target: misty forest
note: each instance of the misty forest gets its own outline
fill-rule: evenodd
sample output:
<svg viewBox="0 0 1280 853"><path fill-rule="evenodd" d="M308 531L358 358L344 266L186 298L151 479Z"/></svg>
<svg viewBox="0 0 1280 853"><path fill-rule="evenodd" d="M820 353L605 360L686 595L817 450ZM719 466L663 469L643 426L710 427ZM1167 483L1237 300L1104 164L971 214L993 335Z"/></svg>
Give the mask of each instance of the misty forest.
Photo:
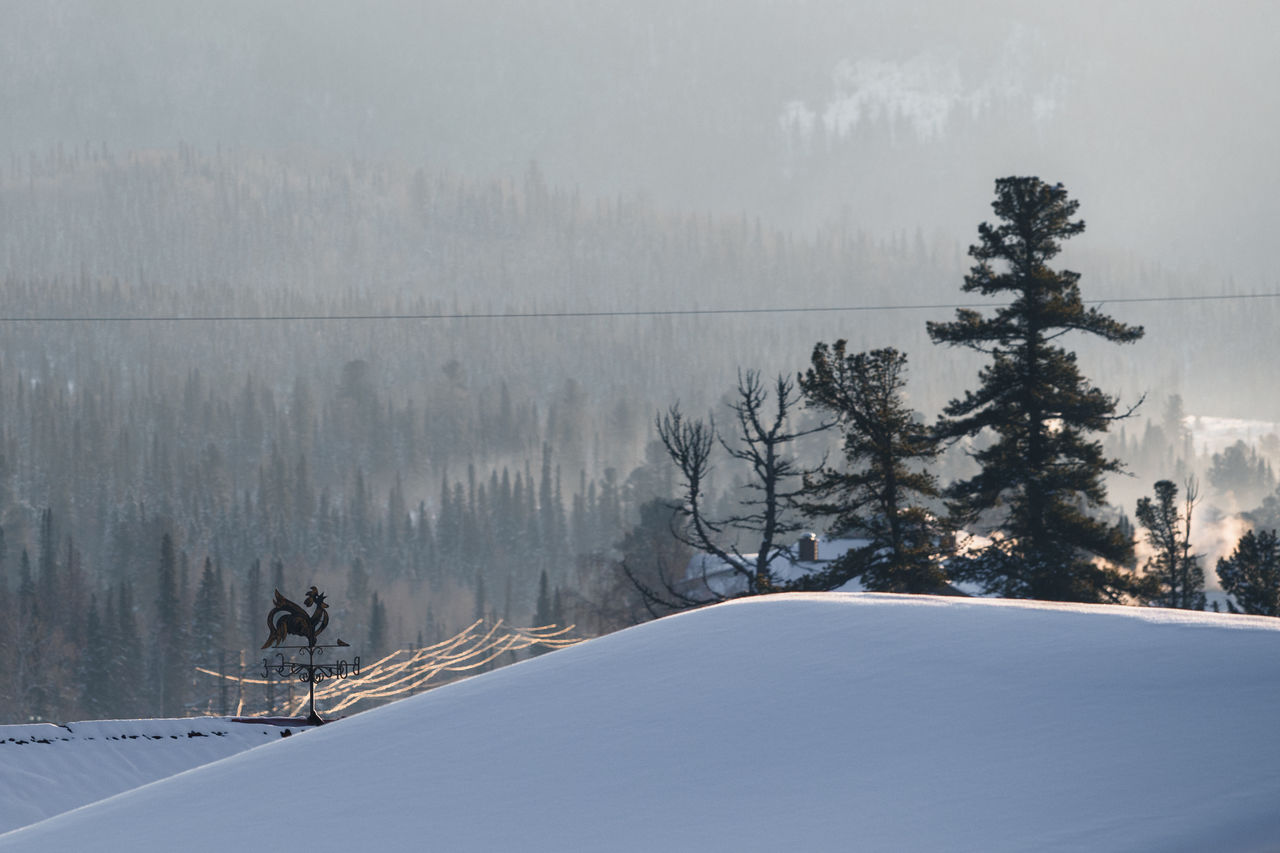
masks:
<svg viewBox="0 0 1280 853"><path fill-rule="evenodd" d="M313 584L328 593L334 629L367 660L445 640L478 620L597 636L680 609L743 594L840 587L1115 602L1280 615L1280 403L1276 383L1275 179L1277 57L1261 43L1280 23L1274 9L1238 32L1190 3L1170 3L1166 41L1132 51L1148 21L1119 11L1115 40L1091 38L1088 15L1006 1L902 10L883 2L601 3L388 3L367 11L326 3L137 3L5 5L0 70L0 566L0 722L224 713L210 668L234 675L259 663L273 589L294 597ZM807 532L862 543L820 571L794 578L781 569ZM688 567L726 566L739 582L719 585ZM275 709L255 694L245 711Z"/></svg>

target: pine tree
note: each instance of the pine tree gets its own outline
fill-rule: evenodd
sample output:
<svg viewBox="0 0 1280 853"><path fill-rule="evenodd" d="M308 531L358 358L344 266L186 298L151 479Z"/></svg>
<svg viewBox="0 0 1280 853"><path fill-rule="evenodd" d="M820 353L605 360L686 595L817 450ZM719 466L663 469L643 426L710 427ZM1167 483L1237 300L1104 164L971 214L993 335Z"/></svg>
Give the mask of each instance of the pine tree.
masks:
<svg viewBox="0 0 1280 853"><path fill-rule="evenodd" d="M112 635L112 652L110 669L116 702L114 713L122 717L135 717L147 713L142 698L143 691L139 676L143 652L139 636L131 587L124 581L116 588L115 629Z"/></svg>
<svg viewBox="0 0 1280 853"><path fill-rule="evenodd" d="M551 607L551 600L548 577L545 569L540 572L533 623L534 627L543 627L552 624Z"/></svg>
<svg viewBox="0 0 1280 853"><path fill-rule="evenodd" d="M273 589L282 591L286 589L286 585L285 568L283 560L278 557L273 559L271 566Z"/></svg>
<svg viewBox="0 0 1280 853"><path fill-rule="evenodd" d="M380 600L376 591L371 595L368 638L369 658L377 659L384 654L387 640L387 630L385 605Z"/></svg>
<svg viewBox="0 0 1280 853"><path fill-rule="evenodd" d="M4 531L0 527L0 659L12 660L13 631L15 619L14 603L12 594L7 581L6 561L4 557ZM12 675L9 668L0 669L0 707L13 708L14 704L12 696Z"/></svg>
<svg viewBox="0 0 1280 853"><path fill-rule="evenodd" d="M25 547L20 556L16 609L12 628L13 638L8 665L13 699L23 722L44 719L47 689L43 676L45 643L44 628L35 582L33 577L29 553Z"/></svg>
<svg viewBox="0 0 1280 853"><path fill-rule="evenodd" d="M401 477L397 470L393 485L389 493L387 523L386 528L388 544L394 549L399 543L404 530L404 526L408 513Z"/></svg>
<svg viewBox="0 0 1280 853"><path fill-rule="evenodd" d="M206 557L194 601L192 629L194 633L192 648L194 662L200 666L208 668L215 666L225 645L225 596L220 572L215 571L211 558Z"/></svg>
<svg viewBox="0 0 1280 853"><path fill-rule="evenodd" d="M1135 514L1138 521L1147 531L1147 540L1154 552L1147 562L1146 571L1153 588L1145 596L1151 603L1166 607L1197 610L1205 609L1204 574L1197 555L1192 553L1189 539L1192 515L1197 495L1195 483L1188 483L1183 510L1178 507L1178 486L1171 481L1162 479L1154 484L1155 498L1143 497L1138 502Z"/></svg>
<svg viewBox="0 0 1280 853"><path fill-rule="evenodd" d="M1227 606L1231 612L1280 617L1280 541L1275 530L1256 532L1251 530L1242 536L1231 556L1218 559L1217 570L1223 590L1231 596Z"/></svg>
<svg viewBox="0 0 1280 853"><path fill-rule="evenodd" d="M183 706L182 682L185 668L186 648L183 636L185 631L177 578L177 559L172 537L167 532L162 537L157 577L156 618L157 630L152 651L155 677L156 705L160 714L166 717L175 717L181 714Z"/></svg>
<svg viewBox="0 0 1280 853"><path fill-rule="evenodd" d="M268 612L271 599L267 598L263 589L261 563L260 559L255 558L251 564L246 578L242 625L243 636L241 642L251 649L256 649L255 639L260 636L262 631L262 616Z"/></svg>
<svg viewBox="0 0 1280 853"><path fill-rule="evenodd" d="M108 718L112 703L110 674L110 661L109 634L100 614L96 596L91 596L85 627L85 646L80 660L81 668L78 679L80 691L78 699L80 707L90 720Z"/></svg>
<svg viewBox="0 0 1280 853"><path fill-rule="evenodd" d="M52 511L47 508L41 511L40 521L37 584L37 594L40 601L46 607L54 606L59 594L59 584L54 527Z"/></svg>
<svg viewBox="0 0 1280 853"><path fill-rule="evenodd" d="M940 525L925 504L941 495L936 479L925 467L937 457L937 443L931 432L904 403L906 356L891 348L847 356L843 339L830 346L819 342L814 349L809 369L799 382L808 404L836 418L844 431L843 448L847 470L826 467L806 480L809 513L834 517L830 528L837 534L866 539L867 545L850 551L836 561L820 580L821 588L831 588L860 575L867 589L913 593L935 592L945 586L946 578L938 558L944 536Z"/></svg>
<svg viewBox="0 0 1280 853"><path fill-rule="evenodd" d="M971 524L985 512L1000 534L993 545L971 559L956 562L956 573L980 582L987 592L1013 597L1087 601L1118 600L1131 591L1130 578L1116 567L1131 559L1132 541L1097 516L1106 499L1103 475L1121 469L1088 434L1105 430L1116 417L1116 400L1088 383L1078 370L1075 355L1055 343L1062 335L1075 330L1116 343L1134 342L1144 333L1081 303L1077 272L1052 270L1047 263L1060 252L1060 242L1084 231L1084 221L1072 219L1078 206L1061 184L1051 186L1031 176L998 179L993 208L1001 223L979 225L980 243L968 249L975 261L962 290L1011 300L989 317L970 309L959 309L954 322L927 324L933 342L966 347L990 356L991 361L980 373L981 388L949 403L937 428L943 438L990 436L991 442L973 453L981 473L953 485L949 491L958 520Z"/></svg>
<svg viewBox="0 0 1280 853"><path fill-rule="evenodd" d="M550 445L544 442L542 449L542 462L538 493L538 513L541 536L539 540L542 546L539 556L543 568L549 567L554 571L559 568L557 564L560 554L560 528L557 515L559 509L556 499L553 475L552 452Z"/></svg>
<svg viewBox="0 0 1280 853"><path fill-rule="evenodd" d="M0 598L4 599L0 603L0 608L6 607L8 603L8 595L10 591L8 579L8 571L7 548L6 539L3 527L0 527ZM3 467L3 457L0 455L0 467ZM5 615L3 609L0 609L0 618Z"/></svg>
<svg viewBox="0 0 1280 853"><path fill-rule="evenodd" d="M370 575L362 559L356 557L353 561L349 573L346 594L350 606L354 607L363 605L369 594L371 586L371 580Z"/></svg>
<svg viewBox="0 0 1280 853"><path fill-rule="evenodd" d="M488 605L485 581L483 573L477 573L476 580L473 619L480 620L487 618L488 614Z"/></svg>

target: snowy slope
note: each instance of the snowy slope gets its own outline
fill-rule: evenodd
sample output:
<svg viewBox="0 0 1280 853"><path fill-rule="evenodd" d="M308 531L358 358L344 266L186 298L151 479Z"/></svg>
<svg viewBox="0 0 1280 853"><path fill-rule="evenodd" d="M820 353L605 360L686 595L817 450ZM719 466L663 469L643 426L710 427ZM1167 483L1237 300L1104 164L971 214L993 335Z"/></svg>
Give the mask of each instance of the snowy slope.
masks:
<svg viewBox="0 0 1280 853"><path fill-rule="evenodd" d="M284 728L275 725L233 722L226 718L188 718L176 719L86 721L63 725L41 724L0 726L0 833L10 830L281 738Z"/></svg>
<svg viewBox="0 0 1280 853"><path fill-rule="evenodd" d="M84 849L218 851L258 849L275 839L317 851L388 849L476 850L1089 850L1266 850L1280 845L1280 743L1275 723L1280 701L1280 621L1156 610L854 594L817 594L747 600L659 620L272 743L0 837L0 850L54 851Z"/></svg>

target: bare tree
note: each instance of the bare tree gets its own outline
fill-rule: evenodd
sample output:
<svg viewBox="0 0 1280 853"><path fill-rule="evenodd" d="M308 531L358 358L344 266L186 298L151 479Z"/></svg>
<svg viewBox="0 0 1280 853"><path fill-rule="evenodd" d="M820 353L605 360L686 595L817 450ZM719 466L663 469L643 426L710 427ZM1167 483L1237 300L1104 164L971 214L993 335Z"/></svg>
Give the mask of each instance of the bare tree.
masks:
<svg viewBox="0 0 1280 853"><path fill-rule="evenodd" d="M676 539L704 554L701 576L692 583L661 574L658 588L643 581L624 564L623 569L653 608L682 609L737 597L783 591L792 587L790 582L779 578L772 567L788 547L789 535L803 528L797 516L791 515L803 490L803 476L809 472L796 461L790 447L796 440L828 428L828 422L805 428L793 428L788 421L801 398L792 380L780 375L769 389L755 370L740 372L734 401L729 405L736 426L732 443L718 432L713 418L689 420L675 403L655 420L658 434L668 454L680 473L681 491L670 526ZM717 444L730 458L746 465L749 475L736 511L718 519L708 511L706 487L713 468L711 458ZM754 554L744 553L735 542L743 534L759 544ZM733 582L715 585L709 574L726 570Z"/></svg>

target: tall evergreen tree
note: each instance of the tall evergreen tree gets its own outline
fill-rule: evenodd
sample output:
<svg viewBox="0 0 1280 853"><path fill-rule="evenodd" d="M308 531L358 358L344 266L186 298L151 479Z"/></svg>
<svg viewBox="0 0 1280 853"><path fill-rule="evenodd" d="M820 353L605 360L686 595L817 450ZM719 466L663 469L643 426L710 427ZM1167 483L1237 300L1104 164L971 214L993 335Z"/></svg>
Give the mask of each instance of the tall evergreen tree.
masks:
<svg viewBox="0 0 1280 853"><path fill-rule="evenodd" d="M1066 332L1084 332L1118 344L1138 340L1144 332L1082 304L1076 272L1051 269L1047 263L1059 253L1061 241L1084 231L1084 221L1073 219L1078 206L1061 184L1051 186L1032 176L998 179L993 207L1000 224L980 224L980 242L968 251L977 262L965 279L963 291L1011 300L988 317L970 309L958 309L955 321L927 324L932 341L976 350L992 359L979 375L981 388L949 403L937 428L943 438L980 437L991 441L973 454L982 471L951 486L950 493L958 519L971 524L984 514L1000 534L992 546L957 565L958 572L981 583L986 591L1010 597L1084 601L1118 600L1131 591L1131 578L1116 567L1131 560L1133 542L1097 515L1106 498L1103 475L1121 469L1088 434L1105 430L1116 418L1117 400L1088 383L1077 368L1075 355L1056 343Z"/></svg>
<svg viewBox="0 0 1280 853"><path fill-rule="evenodd" d="M277 557L272 560L272 576L273 590L286 591L286 582L284 561L281 558Z"/></svg>
<svg viewBox="0 0 1280 853"><path fill-rule="evenodd" d="M250 566L245 583L245 591L242 624L242 642L248 649L255 649L254 640L262 634L262 616L268 612L271 599L267 597L263 589L263 579L260 559L255 558Z"/></svg>
<svg viewBox="0 0 1280 853"><path fill-rule="evenodd" d="M0 527L0 659L12 660L13 631L15 619L14 601L7 582L3 549L3 529ZM15 705L12 694L12 673L7 669L0 669L0 707L13 709Z"/></svg>
<svg viewBox="0 0 1280 853"><path fill-rule="evenodd" d="M371 659L376 659L385 654L387 641L387 620L385 606L380 599L377 592L373 592L370 600L368 640L368 654Z"/></svg>
<svg viewBox="0 0 1280 853"><path fill-rule="evenodd" d="M1206 602L1203 569L1199 563L1199 555L1191 553L1190 536L1192 514L1197 496L1195 484L1189 482L1182 508L1178 507L1178 486L1171 481L1162 479L1154 484L1155 498L1143 497L1138 502L1135 515L1138 521L1147 531L1147 541L1154 551L1146 565L1147 578L1153 587L1145 596L1151 603L1172 608L1203 610Z"/></svg>
<svg viewBox="0 0 1280 853"><path fill-rule="evenodd" d="M185 673L186 645L183 641L185 630L178 584L177 556L171 534L165 533L162 538L157 576L156 619L157 632L153 638L154 688L156 692L156 705L160 714L166 717L180 716L183 706L182 682Z"/></svg>
<svg viewBox="0 0 1280 853"><path fill-rule="evenodd" d="M80 660L81 669L78 680L80 691L78 699L79 706L89 719L101 719L108 718L113 703L110 664L109 631L100 614L96 596L91 596L86 619L84 648Z"/></svg>
<svg viewBox="0 0 1280 853"><path fill-rule="evenodd" d="M810 368L798 381L808 404L836 418L844 431L845 471L826 467L805 480L811 497L805 507L810 513L833 517L831 528L837 534L866 539L866 546L848 551L831 566L820 585L828 589L860 575L868 589L912 593L935 592L945 586L946 576L937 557L943 544L943 530L925 503L941 497L936 478L924 467L937 457L937 442L932 433L905 404L901 395L905 385L906 356L891 348L852 355L845 354L846 341L838 340L832 347L820 342L814 348Z"/></svg>
<svg viewBox="0 0 1280 853"><path fill-rule="evenodd" d="M573 591L576 601L574 620L592 625L589 631L600 635L668 612L670 608L658 601L656 595L645 591L663 589L670 584L688 564L695 550L675 535L673 529L680 517L669 499L653 498L637 506L638 523L619 538L614 547L619 556L615 562L602 556L580 562L585 566L597 565L596 569L580 579Z"/></svg>
<svg viewBox="0 0 1280 853"><path fill-rule="evenodd" d="M542 461L538 495L538 512L541 536L542 551L540 555L542 566L555 571L559 569L558 562L560 555L560 526L553 475L552 452L550 444L544 443L542 449Z"/></svg>
<svg viewBox="0 0 1280 853"><path fill-rule="evenodd" d="M38 598L45 607L54 607L59 591L59 583L53 515L51 509L41 510L39 536L38 571L36 578Z"/></svg>
<svg viewBox="0 0 1280 853"><path fill-rule="evenodd" d="M146 712L143 700L143 688L139 674L141 669L143 651L142 642L139 636L131 586L125 581L116 587L115 630L112 635L111 680L116 702L114 713L122 717L136 717Z"/></svg>
<svg viewBox="0 0 1280 853"><path fill-rule="evenodd" d="M1256 532L1251 530L1242 537L1231 555L1218 560L1217 571L1223 590L1231 596L1227 606L1231 612L1280 617L1280 541L1275 530Z"/></svg>
<svg viewBox="0 0 1280 853"><path fill-rule="evenodd" d="M370 574L362 559L357 556L352 562L348 576L346 594L349 606L356 607L362 606L369 595L371 587L371 579Z"/></svg>
<svg viewBox="0 0 1280 853"><path fill-rule="evenodd" d="M540 572L533 623L534 627L543 627L552 624L551 607L551 598L547 573L545 569Z"/></svg>
<svg viewBox="0 0 1280 853"><path fill-rule="evenodd" d="M46 709L47 686L43 674L45 645L44 626L28 550L24 547L20 558L16 608L12 628L12 641L7 667L11 681L11 694L19 710L21 721L42 720Z"/></svg>
<svg viewBox="0 0 1280 853"><path fill-rule="evenodd" d="M6 607L8 602L8 594L10 590L8 578L7 544L3 527L0 527L0 598L4 599L0 603L0 608ZM0 609L0 616L3 616L4 610ZM3 463L2 458L0 455L0 467Z"/></svg>
<svg viewBox="0 0 1280 853"><path fill-rule="evenodd" d="M193 632L192 655L194 663L207 668L214 666L225 646L225 596L221 573L215 570L211 557L206 557L194 601L192 627Z"/></svg>
<svg viewBox="0 0 1280 853"><path fill-rule="evenodd" d="M475 595L473 617L476 621L487 618L489 610L485 581L483 571L476 575Z"/></svg>

